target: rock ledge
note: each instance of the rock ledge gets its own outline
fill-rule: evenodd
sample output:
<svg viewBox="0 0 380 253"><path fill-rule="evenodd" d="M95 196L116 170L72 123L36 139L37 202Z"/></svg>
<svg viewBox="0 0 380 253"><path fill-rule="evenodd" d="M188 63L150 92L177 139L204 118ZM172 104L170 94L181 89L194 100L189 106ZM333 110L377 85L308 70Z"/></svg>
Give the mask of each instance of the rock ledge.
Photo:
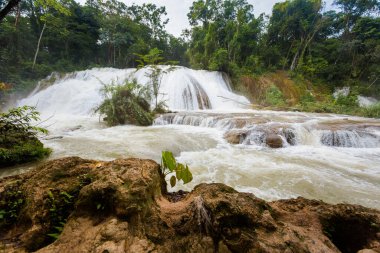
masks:
<svg viewBox="0 0 380 253"><path fill-rule="evenodd" d="M301 198L271 202L267 202L247 193L240 193L223 184L200 184L190 193L183 195L178 202L169 202L166 190L166 184L161 175L159 165L150 160L129 159L106 162L71 157L48 162L25 174L6 178L0 180L0 213L3 217L0 221L0 252L97 252L101 253L122 252L349 252L380 252L380 211L349 204L331 205L318 201Z"/></svg>

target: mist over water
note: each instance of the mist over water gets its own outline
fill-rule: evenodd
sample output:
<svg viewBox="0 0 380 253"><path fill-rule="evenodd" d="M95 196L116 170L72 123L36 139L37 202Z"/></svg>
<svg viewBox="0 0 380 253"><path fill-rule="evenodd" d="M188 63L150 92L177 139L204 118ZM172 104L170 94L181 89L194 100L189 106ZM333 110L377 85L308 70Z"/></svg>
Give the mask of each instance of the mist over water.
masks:
<svg viewBox="0 0 380 253"><path fill-rule="evenodd" d="M153 127L119 126L107 128L93 112L93 108L100 104L103 98L100 91L104 83L122 84L126 80L136 78L139 84L148 84L147 69L138 70L132 69L121 70L107 68L95 69L73 73L59 78L50 85L41 86L29 97L19 101L19 105L36 105L51 133L43 138L44 144L53 149L52 159L68 156L79 156L85 158L105 160L133 157L154 159L159 163L162 150L171 150L178 160L188 164L194 176L194 181L187 185L178 185L173 190L183 189L190 190L199 183L219 182L227 184L238 190L253 193L257 196L269 200L302 196L307 198L320 199L330 203L348 202L380 209L380 120L338 115L247 110L248 99L235 94L229 88L228 79L218 72L198 71L177 66L175 70L165 75L162 80L160 100L165 102L171 110L180 112L161 116L157 119ZM284 148L270 149L264 141L268 133L275 133L284 140ZM223 136L229 131L245 132L239 145L230 145ZM28 170L30 165L0 172L0 177Z"/></svg>

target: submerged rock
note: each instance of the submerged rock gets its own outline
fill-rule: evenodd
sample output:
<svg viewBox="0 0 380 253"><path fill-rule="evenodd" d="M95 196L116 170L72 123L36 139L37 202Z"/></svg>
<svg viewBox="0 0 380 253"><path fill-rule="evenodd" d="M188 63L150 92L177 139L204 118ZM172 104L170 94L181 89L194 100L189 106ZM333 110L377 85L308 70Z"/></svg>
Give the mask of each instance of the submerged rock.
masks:
<svg viewBox="0 0 380 253"><path fill-rule="evenodd" d="M0 222L0 248L8 252L209 252L356 252L363 249L378 251L380 247L379 237L380 219L380 211L349 204L331 205L318 201L301 198L271 202L266 202L248 193L239 193L232 188L222 184L200 184L189 194L182 192L180 198L173 200L166 191L166 184L161 174L159 165L150 160L130 159L122 159L111 162L93 161L72 157L49 162L25 174L6 178L0 180L0 210L6 210Z"/></svg>
<svg viewBox="0 0 380 253"><path fill-rule="evenodd" d="M266 143L269 147L274 148L282 148L283 146L283 141L280 135L272 134L270 134L266 136Z"/></svg>

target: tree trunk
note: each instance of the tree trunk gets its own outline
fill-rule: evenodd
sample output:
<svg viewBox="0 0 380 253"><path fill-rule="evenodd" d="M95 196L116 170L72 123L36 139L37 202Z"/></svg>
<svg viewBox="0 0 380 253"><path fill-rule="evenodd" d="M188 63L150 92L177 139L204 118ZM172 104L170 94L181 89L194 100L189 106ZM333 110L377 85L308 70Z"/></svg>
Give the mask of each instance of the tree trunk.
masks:
<svg viewBox="0 0 380 253"><path fill-rule="evenodd" d="M313 41L316 34L319 30L320 29L319 25L321 24L318 24L316 28L308 39L307 38L301 54L298 66L296 67L299 67L302 63L303 65L303 59L306 51L312 41Z"/></svg>
<svg viewBox="0 0 380 253"><path fill-rule="evenodd" d="M0 22L4 19L7 14L17 5L18 5L21 0L10 0L6 6L1 10L0 11Z"/></svg>
<svg viewBox="0 0 380 253"><path fill-rule="evenodd" d="M39 51L41 41L44 31L46 27L46 23L45 22L41 31L37 46L36 51L34 58L32 69L34 69L36 62Z"/></svg>
<svg viewBox="0 0 380 253"><path fill-rule="evenodd" d="M112 63L112 45L110 41L108 43L108 58L107 60L109 65L113 64Z"/></svg>
<svg viewBox="0 0 380 253"><path fill-rule="evenodd" d="M287 65L290 54L292 49L294 45L294 41L292 41L292 43L287 53L285 62L284 63L282 67L282 71L283 69L284 71L286 66L284 65Z"/></svg>
<svg viewBox="0 0 380 253"><path fill-rule="evenodd" d="M315 32L309 39L307 39L303 48L300 56L299 59L297 66L297 68L303 64L303 61L305 53L307 49L314 37Z"/></svg>
<svg viewBox="0 0 380 253"><path fill-rule="evenodd" d="M293 59L292 62L290 69L292 71L294 71L295 67L296 68L299 56L299 50L300 50L298 47L296 54L295 54Z"/></svg>
<svg viewBox="0 0 380 253"><path fill-rule="evenodd" d="M20 11L21 13L20 8L20 1L17 6L17 12L15 20L15 27L17 30L17 26L20 18Z"/></svg>
<svg viewBox="0 0 380 253"><path fill-rule="evenodd" d="M113 65L115 68L116 64L116 46L114 43L113 48L113 59L114 57L113 61Z"/></svg>

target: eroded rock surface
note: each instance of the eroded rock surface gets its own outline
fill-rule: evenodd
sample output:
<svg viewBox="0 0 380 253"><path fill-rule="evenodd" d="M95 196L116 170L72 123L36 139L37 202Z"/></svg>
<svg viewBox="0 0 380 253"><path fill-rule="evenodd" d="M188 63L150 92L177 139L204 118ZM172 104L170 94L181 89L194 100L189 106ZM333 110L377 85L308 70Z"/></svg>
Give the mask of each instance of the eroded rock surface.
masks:
<svg viewBox="0 0 380 253"><path fill-rule="evenodd" d="M25 174L0 180L0 210L6 210L4 218L0 220L0 252L99 252L263 252L359 252L378 252L380 248L380 211L349 204L329 205L320 201L308 200L301 198L271 202L267 202L247 193L240 193L223 184L202 184L176 202L170 202L164 181L160 173L159 165L149 160L129 159L110 162L93 161L72 157L49 162Z"/></svg>

